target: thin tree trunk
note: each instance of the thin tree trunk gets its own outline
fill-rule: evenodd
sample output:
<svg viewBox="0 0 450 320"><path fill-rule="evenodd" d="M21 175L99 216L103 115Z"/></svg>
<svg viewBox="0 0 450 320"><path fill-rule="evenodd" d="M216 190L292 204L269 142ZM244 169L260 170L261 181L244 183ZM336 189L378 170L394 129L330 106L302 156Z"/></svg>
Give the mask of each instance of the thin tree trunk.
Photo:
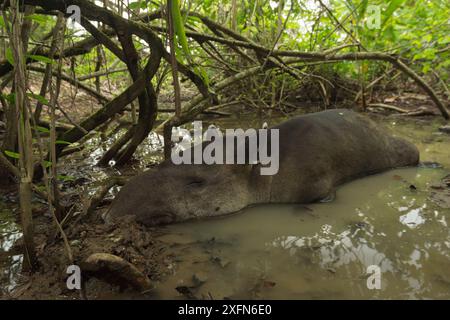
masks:
<svg viewBox="0 0 450 320"><path fill-rule="evenodd" d="M57 181L57 165L56 142L57 138L56 134L56 107L61 85L61 77L56 77L56 84L53 89L50 89L50 157L52 165L50 169L49 182L50 189L48 193L52 195L55 206L51 206L51 210L54 215L57 225L62 219L61 207L59 205L59 191ZM61 13L58 16L58 22L62 21L63 28L61 30L58 28L54 35L55 43L57 49L60 53L63 51L65 27L65 20ZM62 71L62 59L59 58L57 73L60 75Z"/></svg>
<svg viewBox="0 0 450 320"><path fill-rule="evenodd" d="M167 0L167 19L169 40L170 54L170 60L172 72L173 84L175 100L175 117L179 117L181 114L181 100L180 85L178 75L178 68L176 56L175 45L174 28L172 12L172 6L174 5L172 0ZM171 142L171 137L172 127L164 129L164 151L165 159L168 159L170 157L171 149L170 140Z"/></svg>
<svg viewBox="0 0 450 320"><path fill-rule="evenodd" d="M32 270L36 269L37 264L34 241L34 231L32 217L31 201L32 195L33 161L32 135L30 122L29 103L26 93L27 87L27 82L25 69L24 48L22 34L23 17L19 11L18 0L10 0L11 23L12 27L10 34L10 41L13 53L15 64L14 72L15 86L15 106L20 119L17 123L18 129L18 135L20 179L20 197L21 219L23 234L25 259L26 263L25 266Z"/></svg>
<svg viewBox="0 0 450 320"><path fill-rule="evenodd" d="M44 76L42 83L40 92L40 96L45 97L48 90L49 83L51 82L52 74L52 63L48 63L46 66ZM42 110L43 105L41 101L38 101L35 109L34 116L35 122L38 123L40 122L40 117ZM48 58L53 59L56 52L56 44L57 38L53 37L49 54ZM53 34L57 34L59 30L64 22L64 19L58 18L54 30Z"/></svg>
<svg viewBox="0 0 450 320"><path fill-rule="evenodd" d="M103 63L102 49L99 45L96 49L96 58L95 73L99 72ZM95 79L95 85L97 93L101 94L101 87L100 76L96 76Z"/></svg>
<svg viewBox="0 0 450 320"><path fill-rule="evenodd" d="M237 0L232 0L231 20L231 30L236 31L237 29L237 9L238 3L237 5Z"/></svg>

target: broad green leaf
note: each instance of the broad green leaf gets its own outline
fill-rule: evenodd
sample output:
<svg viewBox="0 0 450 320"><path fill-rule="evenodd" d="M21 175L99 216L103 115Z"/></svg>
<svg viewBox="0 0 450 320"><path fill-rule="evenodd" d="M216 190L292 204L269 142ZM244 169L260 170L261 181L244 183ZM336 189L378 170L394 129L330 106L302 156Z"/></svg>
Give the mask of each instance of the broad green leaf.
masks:
<svg viewBox="0 0 450 320"><path fill-rule="evenodd" d="M430 42L432 40L432 36L431 34L427 34L423 36L422 39L422 40L426 42Z"/></svg>
<svg viewBox="0 0 450 320"><path fill-rule="evenodd" d="M4 152L7 156L15 159L19 159L20 155L21 154L11 151L5 150Z"/></svg>
<svg viewBox="0 0 450 320"><path fill-rule="evenodd" d="M49 101L44 97L43 96L31 93L26 94L31 98L33 98L38 101L42 104L45 105L49 105Z"/></svg>
<svg viewBox="0 0 450 320"><path fill-rule="evenodd" d="M423 65L422 71L424 74L428 73L431 69L431 65L428 63L427 63Z"/></svg>
<svg viewBox="0 0 450 320"><path fill-rule="evenodd" d="M190 53L184 26L182 16L181 16L179 0L174 0L170 3L172 4L171 10L171 14L173 23L174 33L176 34L178 42L182 48L185 54L190 56Z"/></svg>
<svg viewBox="0 0 450 320"><path fill-rule="evenodd" d="M69 145L73 143L67 141L61 140L57 140L56 139L55 144Z"/></svg>
<svg viewBox="0 0 450 320"><path fill-rule="evenodd" d="M427 48L424 50L414 55L414 60L423 59L430 60L430 61L435 59L437 50L433 48Z"/></svg>
<svg viewBox="0 0 450 320"><path fill-rule="evenodd" d="M199 17L193 16L189 16L187 17L187 21L188 21L192 23L194 22L195 23L202 23L202 21Z"/></svg>
<svg viewBox="0 0 450 320"><path fill-rule="evenodd" d="M396 41L397 37L397 35L395 31L395 28L391 25L389 25L383 32L384 37L387 39L388 39L393 42Z"/></svg>
<svg viewBox="0 0 450 320"><path fill-rule="evenodd" d="M145 1L138 1L131 3L128 5L129 9L135 10L138 9L142 9L146 8L146 4Z"/></svg>
<svg viewBox="0 0 450 320"><path fill-rule="evenodd" d="M368 4L368 0L363 0L361 3L360 7L359 8L359 19L362 20L366 12Z"/></svg>
<svg viewBox="0 0 450 320"><path fill-rule="evenodd" d="M188 44L184 26L184 21L181 15L179 0L173 0L171 3L172 5L170 9L173 23L174 30L178 43L181 47L185 56L190 63L194 64L190 50ZM200 76L209 88L209 80L205 71L200 67L198 66L193 68L196 74ZM176 48L176 42L175 45Z"/></svg>
<svg viewBox="0 0 450 320"><path fill-rule="evenodd" d="M44 160L43 163L45 168L50 168L48 167L52 166L52 162L50 161Z"/></svg>
<svg viewBox="0 0 450 320"><path fill-rule="evenodd" d="M46 192L47 190L46 186L44 185L40 185L36 186L37 189L42 192Z"/></svg>
<svg viewBox="0 0 450 320"><path fill-rule="evenodd" d="M12 94L2 94L2 98L3 96L5 100L10 104L14 104L15 102L15 93L10 93Z"/></svg>
<svg viewBox="0 0 450 320"><path fill-rule="evenodd" d="M437 40L438 42L438 44L445 44L450 43L450 35L449 35L442 37Z"/></svg>
<svg viewBox="0 0 450 320"><path fill-rule="evenodd" d="M40 24L45 24L47 21L46 17L42 15L37 14L33 14L28 16L25 18L30 19Z"/></svg>
<svg viewBox="0 0 450 320"><path fill-rule="evenodd" d="M53 63L54 61L51 59L47 57L39 55L27 55L27 57L33 60L43 62L49 64Z"/></svg>
<svg viewBox="0 0 450 320"><path fill-rule="evenodd" d="M14 66L15 62L14 64L14 56L11 48L9 46L6 50L6 58L9 63Z"/></svg>
<svg viewBox="0 0 450 320"><path fill-rule="evenodd" d="M391 0L388 6L388 7L384 13L384 19L381 27L383 28L384 26L391 17L396 9L397 9L403 4L405 0Z"/></svg>
<svg viewBox="0 0 450 320"><path fill-rule="evenodd" d="M74 181L75 179L75 177L66 175L57 175L57 179L65 182L68 181Z"/></svg>
<svg viewBox="0 0 450 320"><path fill-rule="evenodd" d="M35 129L40 132L47 133L51 132L50 131L48 128L40 126L35 126Z"/></svg>

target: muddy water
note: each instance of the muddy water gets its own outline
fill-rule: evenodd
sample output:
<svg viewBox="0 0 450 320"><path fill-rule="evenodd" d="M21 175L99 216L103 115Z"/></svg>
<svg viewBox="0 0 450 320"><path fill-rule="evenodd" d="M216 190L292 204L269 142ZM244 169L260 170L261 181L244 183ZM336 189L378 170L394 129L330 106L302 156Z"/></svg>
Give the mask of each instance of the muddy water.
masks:
<svg viewBox="0 0 450 320"><path fill-rule="evenodd" d="M21 238L21 233L19 227L14 221L11 210L0 202L0 285L0 298L3 290L9 291L15 287L17 282L16 275L20 272L22 264L23 258L21 254L13 253L10 251L17 240Z"/></svg>
<svg viewBox="0 0 450 320"><path fill-rule="evenodd" d="M267 205L250 208L229 217L199 222L174 225L167 228L167 234L160 238L171 246L175 257L169 267L173 270L172 275L157 285L155 292L162 298L180 298L187 296L202 298L322 299L399 298L450 298L450 208L436 198L432 186L450 171L450 137L436 133L437 123L405 122L392 119L387 125L394 133L408 138L416 143L421 151L422 161L438 161L444 168L411 168L395 170L351 182L339 188L333 202L306 205ZM379 267L381 289L369 289L377 284L372 276L374 266Z"/></svg>

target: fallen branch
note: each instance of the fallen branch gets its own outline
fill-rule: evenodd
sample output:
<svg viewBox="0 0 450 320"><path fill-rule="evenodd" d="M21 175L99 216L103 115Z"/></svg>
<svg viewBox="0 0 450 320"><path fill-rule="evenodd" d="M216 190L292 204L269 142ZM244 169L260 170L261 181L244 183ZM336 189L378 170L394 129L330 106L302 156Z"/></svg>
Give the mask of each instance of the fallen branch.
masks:
<svg viewBox="0 0 450 320"><path fill-rule="evenodd" d="M117 256L106 253L96 253L89 256L81 265L83 272L85 272L89 275L103 280L109 283L116 284L122 287L131 287L141 292L144 292L151 289L152 285L149 279L131 263Z"/></svg>
<svg viewBox="0 0 450 320"><path fill-rule="evenodd" d="M367 105L368 107L377 108L381 108L394 111L401 113L408 113L409 111L395 106L381 103L372 103Z"/></svg>

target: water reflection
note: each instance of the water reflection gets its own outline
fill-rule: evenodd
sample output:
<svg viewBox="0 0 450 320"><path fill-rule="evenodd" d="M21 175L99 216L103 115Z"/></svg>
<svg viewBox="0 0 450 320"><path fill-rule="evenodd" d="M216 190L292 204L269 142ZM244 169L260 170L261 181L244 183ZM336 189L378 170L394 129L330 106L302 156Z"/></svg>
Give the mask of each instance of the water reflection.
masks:
<svg viewBox="0 0 450 320"><path fill-rule="evenodd" d="M426 221L424 217L421 215L422 209L426 208L426 203L423 207L410 210L408 213L399 217L399 221L403 224L412 229L422 224Z"/></svg>
<svg viewBox="0 0 450 320"><path fill-rule="evenodd" d="M17 240L21 238L19 227L14 221L7 209L2 207L2 203L0 203L0 283L2 284L0 287L0 295L13 289L17 284L17 275L22 267L23 255L11 255L8 253L13 247Z"/></svg>
<svg viewBox="0 0 450 320"><path fill-rule="evenodd" d="M330 268L337 268L352 263L357 263L361 266L361 270L366 270L368 266L375 265L379 265L382 271L393 271L392 264L385 255L370 246L365 238L355 238L355 233L352 234L351 230L347 230L339 234L330 236L316 234L314 237L307 237L284 236L277 238L272 242L271 246L282 248L288 251L291 256L295 256L298 251L307 248L313 248L312 252L318 256L320 266L325 269Z"/></svg>

